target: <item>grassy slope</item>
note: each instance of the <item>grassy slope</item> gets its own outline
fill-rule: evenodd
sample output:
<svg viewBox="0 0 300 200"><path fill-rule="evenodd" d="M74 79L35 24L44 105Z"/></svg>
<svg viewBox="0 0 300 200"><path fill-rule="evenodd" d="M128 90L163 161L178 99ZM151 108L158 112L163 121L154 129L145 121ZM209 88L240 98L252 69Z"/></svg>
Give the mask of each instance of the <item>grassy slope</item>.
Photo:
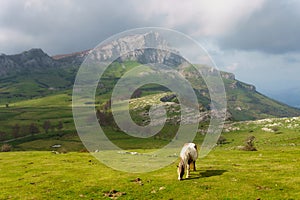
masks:
<svg viewBox="0 0 300 200"><path fill-rule="evenodd" d="M282 103L276 101L265 96L254 90L249 90L248 87L251 86L241 82L239 82L235 88L230 87L237 81L228 79L223 79L225 84L227 100L228 108L229 111L232 115L234 120L238 121L243 120L250 120L268 118L276 116L278 117L299 116L300 110L288 106Z"/></svg>
<svg viewBox="0 0 300 200"><path fill-rule="evenodd" d="M55 144L61 144L63 148L68 151L78 151L84 148L76 132L72 116L71 105L71 97L67 94L58 94L54 95L30 100L24 100L11 104L9 108L5 108L5 106L0 107L0 124L1 130L9 134L7 139L11 139L12 137L11 133L14 125L18 124L22 127L20 132L27 131L26 126L33 122L39 127L40 133L32 136L27 133L29 137L21 138L15 141L10 142L13 146L15 150L52 150L51 146ZM112 141L123 148L131 149L134 148L139 148L143 146L154 147L159 147L164 145L169 141L164 138L165 137L144 139L134 138L120 132L114 130L108 127L104 127L105 132ZM46 134L42 127L43 123L48 120L49 120L53 126L57 126L58 122L62 121L64 126L62 130L52 129ZM168 133L177 131L175 126L166 126L163 132ZM153 146L153 142L157 142L157 145Z"/></svg>
<svg viewBox="0 0 300 200"><path fill-rule="evenodd" d="M0 96L1 94L0 104L4 104L9 103L9 104L23 100L40 97L44 97L44 96L56 94L68 90L72 87L74 79L76 72L76 68L71 68L53 69L48 69L43 72L29 72L15 75L3 78L0 79Z"/></svg>
<svg viewBox="0 0 300 200"><path fill-rule="evenodd" d="M72 112L71 103L71 96L67 93L56 94L40 98L28 100L24 100L9 104L11 105L6 109L4 105L0 105L0 124L1 130L7 133L7 139L12 139L12 134L13 126L17 124L20 126L20 134L25 133L28 137L22 138L22 137L17 140L10 143L14 146L14 150L50 150L52 145L57 144L64 144L66 151L77 151L84 148L79 138L75 129ZM34 123L38 126L40 133L31 136L28 130L28 124ZM54 128L49 129L48 133L45 133L42 127L45 121L49 121ZM59 131L57 127L60 121L63 123L63 128Z"/></svg>
<svg viewBox="0 0 300 200"><path fill-rule="evenodd" d="M66 151L77 151L83 148L83 147L76 133L72 116L71 107L71 96L67 94L59 94L36 99L20 101L12 104L8 109L2 106L0 114L0 124L1 130L11 134L12 128L15 124L23 125L28 125L33 122L37 124L40 128L40 134L13 142L15 150L49 150L51 145L59 143L64 144ZM125 148L139 148L139 146L134 144L144 143L151 144L151 142L158 142L161 146L168 142L165 137L156 137L155 140L151 138L148 140L138 140L134 138L131 138L119 132L107 128L106 131L111 139L115 140L117 144ZM61 130L49 130L49 134L45 134L43 129L41 128L46 119L50 121L52 125L56 126L61 120L65 127ZM144 97L138 101L132 100L133 106L139 105L140 106L145 106L145 101L150 101L151 99ZM175 132L176 128L172 126L168 126L163 130L163 134L167 134L171 132ZM141 118L137 113L133 113L133 118L137 121ZM117 140L121 138L126 138L125 142L122 140ZM153 95L150 97L154 97L157 95ZM129 142L132 145L128 145Z"/></svg>
<svg viewBox="0 0 300 200"><path fill-rule="evenodd" d="M70 68L52 69L45 69L45 71L35 71L19 74L13 76L0 79L0 96L1 94L0 105L4 106L7 102L10 105L23 100L34 99L64 93L70 93L75 77L77 69L76 67L68 67ZM300 114L300 111L289 107L285 105L270 99L254 91L249 90L249 85L232 79L223 79L225 84L228 102L228 107L235 120L246 120L270 117L275 116L281 117L288 116L296 116ZM124 73L129 71L139 65L139 63L132 61L128 61L122 64L118 63L114 63L109 67L100 81L103 86L98 88L97 93L96 102L105 103L109 97L114 85ZM207 89L205 84L201 77L196 76L197 73L193 73L192 68L187 68L188 79L195 88L204 90L207 94L203 96L199 94L200 103L206 106L210 103ZM143 86L143 96L157 92L161 92L166 90L166 88L156 85ZM239 106L244 110L237 110ZM61 104L58 100L54 102ZM26 105L30 105L31 101Z"/></svg>

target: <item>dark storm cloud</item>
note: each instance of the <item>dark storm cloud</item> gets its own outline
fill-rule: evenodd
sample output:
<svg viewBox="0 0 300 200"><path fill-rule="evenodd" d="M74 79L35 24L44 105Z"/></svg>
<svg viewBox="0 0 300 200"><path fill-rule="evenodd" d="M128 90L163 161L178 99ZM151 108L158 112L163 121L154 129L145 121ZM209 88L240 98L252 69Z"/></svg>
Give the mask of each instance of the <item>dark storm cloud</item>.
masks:
<svg viewBox="0 0 300 200"><path fill-rule="evenodd" d="M273 1L269 0L261 9L253 13L249 18L238 25L235 28L231 33L227 33L227 35L221 36L219 41L222 48L225 49L254 50L262 51L267 53L278 54L292 52L300 52L300 6L299 2L290 0L282 1L277 0Z"/></svg>

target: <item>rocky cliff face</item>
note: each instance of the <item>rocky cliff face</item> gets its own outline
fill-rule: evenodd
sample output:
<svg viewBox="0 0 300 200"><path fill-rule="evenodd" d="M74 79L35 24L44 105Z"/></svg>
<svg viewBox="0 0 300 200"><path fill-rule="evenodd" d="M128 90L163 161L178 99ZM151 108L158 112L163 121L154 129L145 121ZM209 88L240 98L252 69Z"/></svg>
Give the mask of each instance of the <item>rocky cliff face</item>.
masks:
<svg viewBox="0 0 300 200"><path fill-rule="evenodd" d="M109 61L113 58L117 58L118 61L132 60L138 62L142 64L154 63L159 64L164 64L170 66L177 66L186 61L182 57L178 56L180 54L176 50L170 49L167 42L156 32L148 32L150 33L142 34L132 35L117 39L108 44L102 46L93 50L91 54L91 58L94 59L104 61ZM167 49L172 51L165 50Z"/></svg>

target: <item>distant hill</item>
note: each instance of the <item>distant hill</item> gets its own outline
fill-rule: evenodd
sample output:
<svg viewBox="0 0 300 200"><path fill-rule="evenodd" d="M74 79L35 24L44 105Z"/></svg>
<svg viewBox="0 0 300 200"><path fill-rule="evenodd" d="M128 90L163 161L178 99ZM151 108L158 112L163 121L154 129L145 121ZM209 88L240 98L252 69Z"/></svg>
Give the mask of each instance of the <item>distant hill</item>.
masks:
<svg viewBox="0 0 300 200"><path fill-rule="evenodd" d="M31 49L20 54L12 55L0 55L0 94L1 96L0 103L9 103L21 100L36 98L41 97L71 89L74 81L74 78L80 64L83 60L83 58L77 59L78 63L73 64L64 60L64 58L58 59L54 59L40 49Z"/></svg>
<svg viewBox="0 0 300 200"><path fill-rule="evenodd" d="M52 57L48 55L40 49L31 49L20 54L12 55L0 55L0 93L1 97L0 104L8 104L22 100L38 98L60 93L70 93L73 85L78 68L91 50L74 53L61 55L57 55ZM227 95L228 107L228 111L232 120L242 120L257 119L273 117L291 117L300 115L300 110L276 101L256 91L255 86L247 84L235 79L234 73L220 72L224 82ZM112 88L117 81L126 71L139 64L154 63L170 64L187 76L190 81L199 82L203 82L200 77L196 75L191 67L185 68L181 68L181 64L185 61L173 53L161 51L153 49L139 50L130 56L124 56L113 63L102 78L102 85L98 93L108 98ZM129 36L121 41L121 47L118 42L107 47L105 52L101 52L98 56L111 54L111 52L120 53L126 50L126 46L131 42L141 43L152 42L166 45L164 41L155 33L148 33L150 34ZM205 84L195 88L199 101L205 109L209 109L210 98L209 97L209 92ZM163 88L156 86L142 89L142 96L149 94L167 92ZM209 66L202 66L209 73L215 73Z"/></svg>

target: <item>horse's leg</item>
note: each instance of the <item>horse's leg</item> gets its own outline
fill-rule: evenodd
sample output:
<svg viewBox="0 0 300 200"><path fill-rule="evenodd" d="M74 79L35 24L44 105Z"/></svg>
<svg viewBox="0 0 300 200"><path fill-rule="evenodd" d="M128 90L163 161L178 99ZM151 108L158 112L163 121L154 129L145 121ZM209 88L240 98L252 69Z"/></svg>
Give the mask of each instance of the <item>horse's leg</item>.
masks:
<svg viewBox="0 0 300 200"><path fill-rule="evenodd" d="M189 178L190 166L190 164L188 164L186 165L187 171L186 178Z"/></svg>
<svg viewBox="0 0 300 200"><path fill-rule="evenodd" d="M193 161L193 167L194 171L196 171L196 167L195 162L197 161Z"/></svg>

